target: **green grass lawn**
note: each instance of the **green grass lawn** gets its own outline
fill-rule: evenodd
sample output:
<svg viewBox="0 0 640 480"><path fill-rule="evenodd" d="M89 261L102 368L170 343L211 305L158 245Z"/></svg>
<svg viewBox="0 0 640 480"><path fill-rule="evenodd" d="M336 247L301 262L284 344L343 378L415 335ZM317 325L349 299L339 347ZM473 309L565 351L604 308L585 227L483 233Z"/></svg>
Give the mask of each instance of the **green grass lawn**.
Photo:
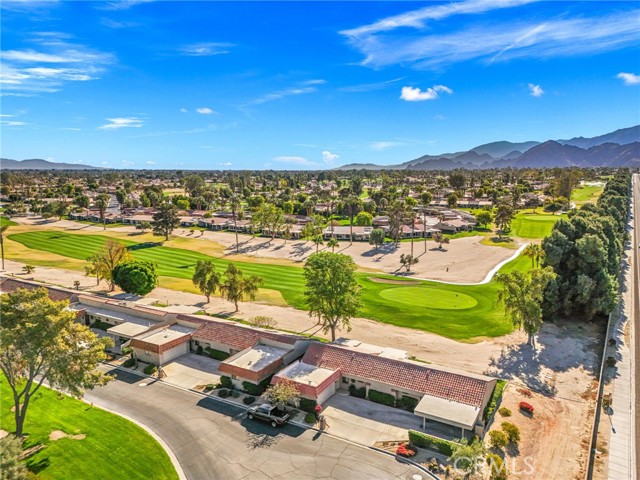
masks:
<svg viewBox="0 0 640 480"><path fill-rule="evenodd" d="M576 206L579 206L585 203L595 203L601 194L603 190L604 186L590 185L584 185L576 188L572 191L572 196L571 200L576 203Z"/></svg>
<svg viewBox="0 0 640 480"><path fill-rule="evenodd" d="M0 216L0 226L14 226L19 224L15 222L14 222L3 216Z"/></svg>
<svg viewBox="0 0 640 480"><path fill-rule="evenodd" d="M497 286L492 282L485 285L469 286L443 284L435 282L421 281L411 286L376 282L370 279L371 274L359 273L358 280L363 289L362 295L363 307L359 315L386 323L428 331L455 339L467 339L475 337L492 337L506 334L512 330L501 306L495 304ZM128 245L133 256L138 259L157 262L160 276L188 279L192 277L197 260L214 260L218 270L222 272L230 261L188 250L163 246L159 243L140 244L129 241L122 241ZM9 239L20 243L29 248L83 260L100 248L109 237L97 235L82 235L56 231L36 231L9 235ZM243 262L234 262L247 274L254 274L264 278L263 288L279 291L287 304L299 309L305 309L303 269L299 267ZM526 270L530 264L529 260L520 257L501 268L502 272L516 269ZM375 275L380 278L396 279L392 276Z"/></svg>
<svg viewBox="0 0 640 480"><path fill-rule="evenodd" d="M566 215L556 215L540 213L536 214L526 211L517 214L513 220L510 235L516 237L527 239L542 239L550 234L554 224L561 218L566 218Z"/></svg>
<svg viewBox="0 0 640 480"><path fill-rule="evenodd" d="M24 431L27 436L26 447L42 444L47 446L28 459L39 479L66 480L104 478L112 478L172 480L178 476L167 454L157 441L144 430L130 421L67 396L60 396L55 392L42 387L28 408ZM0 376L0 393L2 398L0 419L4 430L12 432L15 428L14 416L10 410L13 405L11 391L4 377ZM60 430L70 435L85 434L86 438L79 440L64 438L52 441L48 438L53 430Z"/></svg>

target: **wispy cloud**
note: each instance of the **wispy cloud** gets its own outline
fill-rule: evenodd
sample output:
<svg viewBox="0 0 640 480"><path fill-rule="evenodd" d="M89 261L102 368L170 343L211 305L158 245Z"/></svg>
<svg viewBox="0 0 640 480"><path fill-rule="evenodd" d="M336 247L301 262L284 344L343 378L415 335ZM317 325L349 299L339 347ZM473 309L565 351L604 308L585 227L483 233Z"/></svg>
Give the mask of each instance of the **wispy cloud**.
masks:
<svg viewBox="0 0 640 480"><path fill-rule="evenodd" d="M102 129L111 130L123 128L139 128L143 126L143 120L139 118L135 117L119 117L115 118L110 118L106 119L108 123L97 128Z"/></svg>
<svg viewBox="0 0 640 480"><path fill-rule="evenodd" d="M322 151L322 159L324 163L328 165L332 165L334 162L340 158L339 155L333 153L327 150L323 150L325 151Z"/></svg>
<svg viewBox="0 0 640 480"><path fill-rule="evenodd" d="M74 43L68 42L69 35L61 32L36 32L27 41L38 46L35 48L14 49L3 52L0 73L0 82L3 90L17 95L59 91L66 83L71 82L95 80L105 71L106 66L115 62L115 58L112 54L93 50L85 46Z"/></svg>
<svg viewBox="0 0 640 480"><path fill-rule="evenodd" d="M53 7L59 4L59 0L3 0L0 4L0 9L20 12L31 11L38 9Z"/></svg>
<svg viewBox="0 0 640 480"><path fill-rule="evenodd" d="M341 32L347 37L350 44L361 52L365 58L361 63L375 68L398 64L410 65L418 69L437 69L447 65L470 60L478 60L487 63L502 62L520 58L546 58L593 54L617 49L636 44L640 38L640 31L637 27L638 10L618 11L607 15L571 17L569 13L543 21L527 17L529 11L516 10L509 20L499 22L488 15L477 15L473 23L467 22L462 18L456 24L461 26L451 31L440 28L438 21L453 16L461 16L483 13L498 9L518 7L530 2L526 0L471 0L427 7L384 19L377 22Z"/></svg>
<svg viewBox="0 0 640 480"><path fill-rule="evenodd" d="M103 17L100 21L102 25L103 25L109 28L115 29L119 29L132 28L140 26L140 24L136 22L126 21L120 21L109 18Z"/></svg>
<svg viewBox="0 0 640 480"><path fill-rule="evenodd" d="M323 79L313 79L309 80L301 82L302 85L322 85L327 83L327 81Z"/></svg>
<svg viewBox="0 0 640 480"><path fill-rule="evenodd" d="M280 163L284 163L296 165L307 166L318 166L319 164L311 161L303 157L299 156L278 156L273 158L274 161Z"/></svg>
<svg viewBox="0 0 640 480"><path fill-rule="evenodd" d="M233 165L232 162L223 162L218 165L228 167Z"/></svg>
<svg viewBox="0 0 640 480"><path fill-rule="evenodd" d="M184 135L204 133L216 130L218 129L218 125L214 124L210 124L204 127L200 127L186 130L160 131L128 136L127 138L135 139L140 138L144 138L159 137L177 135Z"/></svg>
<svg viewBox="0 0 640 480"><path fill-rule="evenodd" d="M230 48L235 46L234 44L221 42L204 42L200 43L196 43L182 46L179 50L183 55L200 57L203 56L210 56L226 54L230 52Z"/></svg>
<svg viewBox="0 0 640 480"><path fill-rule="evenodd" d="M372 142L369 146L373 149L379 151L385 150L386 149L405 145L405 143L403 142L391 141L378 141L376 142Z"/></svg>
<svg viewBox="0 0 640 480"><path fill-rule="evenodd" d="M29 124L26 122L10 120L0 120L0 126L10 127L17 126L24 126Z"/></svg>
<svg viewBox="0 0 640 480"><path fill-rule="evenodd" d="M155 0L116 0L114 1L110 1L105 3L101 3L97 4L96 8L102 10L126 10L137 5L153 2Z"/></svg>
<svg viewBox="0 0 640 480"><path fill-rule="evenodd" d="M631 73L621 72L615 77L624 81L625 85L635 85L640 84L640 75L638 75Z"/></svg>
<svg viewBox="0 0 640 480"><path fill-rule="evenodd" d="M214 113L214 112L211 108L205 107L201 107L196 109L197 113L205 115L208 115Z"/></svg>
<svg viewBox="0 0 640 480"><path fill-rule="evenodd" d="M342 87L338 88L338 91L350 93L358 93L372 91L381 90L390 86L400 81L404 80L404 77L395 78L395 79L379 82L360 84Z"/></svg>
<svg viewBox="0 0 640 480"><path fill-rule="evenodd" d="M147 161L146 164L149 165L154 165L157 163L154 161Z"/></svg>
<svg viewBox="0 0 640 480"><path fill-rule="evenodd" d="M248 102L245 106L253 106L262 104L292 96L297 96L299 95L313 93L317 91L317 88L312 86L308 86L304 87L294 87L276 91L271 93L266 94Z"/></svg>
<svg viewBox="0 0 640 480"><path fill-rule="evenodd" d="M532 83L528 83L528 87L530 91L530 95L534 97L541 97L545 93L543 89L538 85Z"/></svg>
<svg viewBox="0 0 640 480"><path fill-rule="evenodd" d="M423 101L434 100L438 98L440 93L452 94L453 92L451 89L443 85L436 85L423 90L417 88L408 86L402 87L400 98L406 101Z"/></svg>

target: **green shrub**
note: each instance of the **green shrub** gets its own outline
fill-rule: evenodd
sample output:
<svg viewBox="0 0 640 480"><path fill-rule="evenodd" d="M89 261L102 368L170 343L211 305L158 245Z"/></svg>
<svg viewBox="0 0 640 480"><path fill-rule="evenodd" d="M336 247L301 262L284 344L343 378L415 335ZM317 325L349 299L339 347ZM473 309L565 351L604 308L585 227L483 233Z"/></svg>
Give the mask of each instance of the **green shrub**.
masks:
<svg viewBox="0 0 640 480"><path fill-rule="evenodd" d="M485 424L490 420L494 413L500 401L507 383L505 380L498 379L497 381L491 397L483 413L483 419Z"/></svg>
<svg viewBox="0 0 640 480"><path fill-rule="evenodd" d="M123 347L121 350L122 355L127 355L131 354L133 350L132 347L128 346L127 347Z"/></svg>
<svg viewBox="0 0 640 480"><path fill-rule="evenodd" d="M349 391L350 395L359 398L365 398L366 396L366 387L357 388L354 384L349 386Z"/></svg>
<svg viewBox="0 0 640 480"><path fill-rule="evenodd" d="M254 403L255 401L255 397L251 396L247 396L243 399L243 403L246 405L250 405Z"/></svg>
<svg viewBox="0 0 640 480"><path fill-rule="evenodd" d="M316 421L316 417L315 413L312 413L310 412L305 415L304 421L309 424L313 425Z"/></svg>
<svg viewBox="0 0 640 480"><path fill-rule="evenodd" d="M91 328L93 328L101 330L106 331L107 329L112 327L113 326L109 324L100 320L96 320L91 324Z"/></svg>
<svg viewBox="0 0 640 480"><path fill-rule="evenodd" d="M393 407L395 406L396 401L394 396L386 393L370 389L368 395L368 399L373 402Z"/></svg>
<svg viewBox="0 0 640 480"><path fill-rule="evenodd" d="M153 364L150 364L143 369L144 373L148 375L152 375L156 373L157 371L157 366Z"/></svg>
<svg viewBox="0 0 640 480"><path fill-rule="evenodd" d="M233 390L231 393L233 398L239 398L240 394L240 392Z"/></svg>
<svg viewBox="0 0 640 480"><path fill-rule="evenodd" d="M300 410L310 413L316 414L315 413L315 409L317 405L316 401L314 400L307 399L303 398L300 398L299 402L299 406Z"/></svg>
<svg viewBox="0 0 640 480"><path fill-rule="evenodd" d="M520 433L519 428L515 425L509 422L502 422L501 425L502 430L506 435L509 442L514 444L517 446L520 440Z"/></svg>
<svg viewBox="0 0 640 480"><path fill-rule="evenodd" d="M227 388L231 388L233 384L233 383L230 377L226 376L221 376L220 379L220 383L222 387Z"/></svg>
<svg viewBox="0 0 640 480"><path fill-rule="evenodd" d="M218 396L222 398L225 398L229 396L229 390L223 388L218 391Z"/></svg>
<svg viewBox="0 0 640 480"><path fill-rule="evenodd" d="M506 417L510 417L512 413L511 410L505 407L501 407L498 411L501 416Z"/></svg>
<svg viewBox="0 0 640 480"><path fill-rule="evenodd" d="M251 395L257 396L261 396L265 392L271 381L271 376L258 384L251 383L246 381L242 382L243 390L247 393Z"/></svg>
<svg viewBox="0 0 640 480"><path fill-rule="evenodd" d="M500 449L506 447L508 443L508 439L506 434L499 430L493 430L489 432L490 444L492 448Z"/></svg>
<svg viewBox="0 0 640 480"><path fill-rule="evenodd" d="M403 395L399 401L398 399L397 405L398 407L408 411L412 413L419 402L419 400L412 397L404 396Z"/></svg>
<svg viewBox="0 0 640 480"><path fill-rule="evenodd" d="M214 389L215 389L215 385L213 384L208 384L206 385L204 390L206 391L210 391Z"/></svg>
<svg viewBox="0 0 640 480"><path fill-rule="evenodd" d="M200 345L198 345L196 349L196 353L200 355L204 354L203 353L203 347Z"/></svg>
<svg viewBox="0 0 640 480"><path fill-rule="evenodd" d="M122 365L127 368L133 367L134 366L136 362L134 358L128 358Z"/></svg>
<svg viewBox="0 0 640 480"><path fill-rule="evenodd" d="M214 359L222 361L230 357L229 353L214 349L207 347L205 350L208 356Z"/></svg>
<svg viewBox="0 0 640 480"><path fill-rule="evenodd" d="M437 438L424 433L413 430L409 430L409 439L410 443L420 447L434 449L448 456L452 455L454 443L452 442Z"/></svg>

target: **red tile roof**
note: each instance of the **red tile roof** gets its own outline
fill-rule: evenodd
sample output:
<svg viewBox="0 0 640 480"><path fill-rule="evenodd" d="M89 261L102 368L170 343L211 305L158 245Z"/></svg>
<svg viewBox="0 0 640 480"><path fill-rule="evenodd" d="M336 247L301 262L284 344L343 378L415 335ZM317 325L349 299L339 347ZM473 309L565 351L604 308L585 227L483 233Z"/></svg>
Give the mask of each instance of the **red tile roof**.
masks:
<svg viewBox="0 0 640 480"><path fill-rule="evenodd" d="M44 288L48 290L49 296L52 300L57 301L67 300L71 303L75 303L77 296L77 292L72 291L59 288L52 287L34 282L17 279L2 277L0 280L0 290L4 293L11 293L20 288L31 290L38 288Z"/></svg>
<svg viewBox="0 0 640 480"><path fill-rule="evenodd" d="M259 339L265 338L292 345L299 340L308 340L304 337L277 333L254 329L235 324L232 324L210 320L199 327L193 334L193 338L199 340L201 339L226 344L237 350L243 350L256 344Z"/></svg>
<svg viewBox="0 0 640 480"><path fill-rule="evenodd" d="M482 407L488 381L459 374L436 369L412 363L364 353L324 344L313 343L309 347L302 359L303 363L334 370L340 369L342 375L358 377L394 386L400 389L406 389L468 405Z"/></svg>

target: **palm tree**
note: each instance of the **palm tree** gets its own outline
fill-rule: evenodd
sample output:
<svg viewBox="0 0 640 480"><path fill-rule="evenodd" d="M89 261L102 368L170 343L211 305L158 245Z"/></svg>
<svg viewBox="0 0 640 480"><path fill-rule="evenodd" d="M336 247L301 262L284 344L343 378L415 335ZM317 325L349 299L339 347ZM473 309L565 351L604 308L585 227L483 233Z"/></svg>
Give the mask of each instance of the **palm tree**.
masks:
<svg viewBox="0 0 640 480"><path fill-rule="evenodd" d="M540 262L544 256L544 251L539 244L530 244L524 249L523 254L525 256L531 258L532 264L532 268L539 268Z"/></svg>
<svg viewBox="0 0 640 480"><path fill-rule="evenodd" d="M357 196L351 195L346 200L346 204L349 212L350 226L350 244L354 243L353 242L353 222L355 211L361 207L362 202Z"/></svg>
<svg viewBox="0 0 640 480"><path fill-rule="evenodd" d="M237 220L237 213L241 206L240 199L235 195L231 198L230 203L233 218L235 235L236 243L236 253L239 253L239 245L237 225L236 218Z"/></svg>
<svg viewBox="0 0 640 480"><path fill-rule="evenodd" d="M316 253L318 253L319 246L325 245L324 244L323 237L320 233L313 238L313 242L315 243L316 247Z"/></svg>
<svg viewBox="0 0 640 480"><path fill-rule="evenodd" d="M327 246L332 248L331 249L333 254L335 250L335 247L339 246L339 243L337 239L333 238L332 238L327 242Z"/></svg>
<svg viewBox="0 0 640 480"><path fill-rule="evenodd" d="M3 271L5 269L4 256L4 237L5 233L9 227L9 226L10 225L6 224L0 226L0 248L2 263L2 267Z"/></svg>
<svg viewBox="0 0 640 480"><path fill-rule="evenodd" d="M219 287L222 294L226 300L234 303L235 307L235 312L239 311L238 302L246 299L255 300L258 289L263 282L262 278L256 276L244 277L242 271L231 262L225 272L226 279Z"/></svg>

